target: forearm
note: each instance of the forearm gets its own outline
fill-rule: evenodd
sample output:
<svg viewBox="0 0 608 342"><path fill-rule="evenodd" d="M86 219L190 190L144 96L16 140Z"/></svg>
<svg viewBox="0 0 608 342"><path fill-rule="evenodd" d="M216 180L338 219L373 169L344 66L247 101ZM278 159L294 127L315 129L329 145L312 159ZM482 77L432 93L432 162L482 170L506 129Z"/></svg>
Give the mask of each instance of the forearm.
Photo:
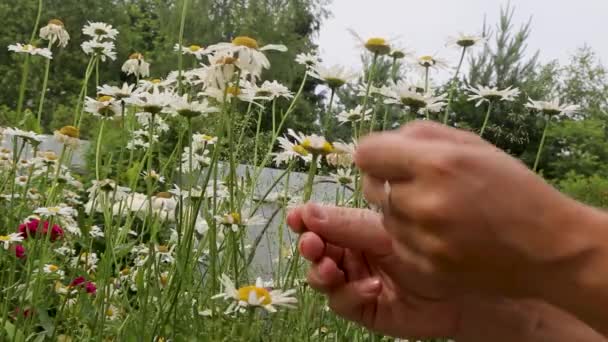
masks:
<svg viewBox="0 0 608 342"><path fill-rule="evenodd" d="M476 312L467 314L462 323L461 332L457 338L456 342L484 342L488 341L499 342L510 342L514 341L529 342L567 342L574 341L597 342L606 342L607 340L584 323L564 311L543 302L528 300L519 301L504 299L503 300L483 301L475 308Z"/></svg>

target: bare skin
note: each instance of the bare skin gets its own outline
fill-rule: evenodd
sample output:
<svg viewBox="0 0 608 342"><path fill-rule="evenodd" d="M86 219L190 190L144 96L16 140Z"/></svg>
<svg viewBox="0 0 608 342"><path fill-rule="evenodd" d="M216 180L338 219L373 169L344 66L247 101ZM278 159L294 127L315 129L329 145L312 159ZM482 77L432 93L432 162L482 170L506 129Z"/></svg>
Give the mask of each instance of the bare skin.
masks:
<svg viewBox="0 0 608 342"><path fill-rule="evenodd" d="M474 289L477 293L518 298L531 297L539 298L572 313L603 334L608 334L608 316L605 309L608 304L608 214L577 202L561 194L518 161L473 134L435 124L415 122L396 131L371 135L360 142L355 158L357 164L365 174L365 191L367 199L383 206L382 225L394 240L393 249L396 255L407 254L414 272L431 284L430 298L443 298L455 289ZM385 182L390 183L390 192L385 191ZM446 284L448 288L437 287L433 284Z"/></svg>
<svg viewBox="0 0 608 342"><path fill-rule="evenodd" d="M308 275L308 283L314 288L328 296L330 308L338 314L379 333L406 338L432 338L447 337L467 342L486 341L605 341L602 337L572 316L550 305L535 300L512 300L504 298L470 293L437 296L437 289L448 290L435 285L415 270L415 262L398 241L390 236L383 226L381 215L370 210L329 207L322 207L311 203L291 211L287 221L294 231L301 234L299 249L302 256L312 262Z"/></svg>

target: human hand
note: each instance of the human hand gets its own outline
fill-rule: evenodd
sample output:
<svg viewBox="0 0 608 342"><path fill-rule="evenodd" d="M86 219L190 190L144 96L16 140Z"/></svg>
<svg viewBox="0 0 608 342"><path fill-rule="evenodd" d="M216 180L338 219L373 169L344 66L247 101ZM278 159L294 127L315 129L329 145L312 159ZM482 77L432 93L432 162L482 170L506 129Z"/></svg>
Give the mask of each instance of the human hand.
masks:
<svg viewBox="0 0 608 342"><path fill-rule="evenodd" d="M322 207L311 203L291 211L287 221L294 231L302 234L299 244L300 255L313 262L308 274L308 281L312 287L327 295L330 307L338 314L377 332L400 337L436 338L443 337L455 338L459 341L561 341L581 340L588 341L605 341L599 335L574 318L558 309L542 302L528 300L518 301L497 297L482 296L475 294L456 294L432 299L424 296L436 296L436 289L416 272L411 259L396 240L391 239L381 225L381 217L378 213L361 209Z"/></svg>
<svg viewBox="0 0 608 342"><path fill-rule="evenodd" d="M601 248L597 239L604 234L592 221L598 219L597 211L564 196L518 161L473 134L432 123L416 122L396 131L372 135L362 140L356 153L356 163L366 175L364 188L367 197L371 202L382 203L384 214L384 227L398 240L416 255L416 268L428 276L442 283L508 295L536 295L544 291L545 280L570 271L575 274L582 261L597 254ZM384 182L390 183L390 194L385 193Z"/></svg>

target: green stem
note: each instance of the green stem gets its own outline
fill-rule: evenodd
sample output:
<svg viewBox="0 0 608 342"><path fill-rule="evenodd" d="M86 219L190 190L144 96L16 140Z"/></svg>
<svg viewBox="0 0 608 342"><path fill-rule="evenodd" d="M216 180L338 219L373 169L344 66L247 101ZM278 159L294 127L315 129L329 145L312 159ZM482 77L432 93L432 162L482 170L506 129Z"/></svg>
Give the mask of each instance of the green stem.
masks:
<svg viewBox="0 0 608 342"><path fill-rule="evenodd" d="M466 47L463 47L459 63L456 70L455 74L451 80L450 91L448 102L444 115L443 122L443 124L447 124L448 120L448 118L456 88L458 76L461 68L463 64L464 58L466 54Z"/></svg>
<svg viewBox="0 0 608 342"><path fill-rule="evenodd" d="M367 109L372 83L374 79L377 64L378 60L378 53L374 54L373 60L369 70L367 83L366 92L363 102L362 109L362 114L363 112L364 114ZM362 119L360 122L359 129L359 133L363 133L363 128L364 122ZM356 136L357 140L360 136Z"/></svg>
<svg viewBox="0 0 608 342"><path fill-rule="evenodd" d="M45 67L44 77L43 82L39 104L37 115L38 126L41 127L41 119L43 107L47 90L47 89L50 67L51 60L47 59ZM52 44L49 41L48 48L50 49Z"/></svg>
<svg viewBox="0 0 608 342"><path fill-rule="evenodd" d="M30 55L28 53L25 57L25 60L23 64L22 71L22 76L20 84L18 100L17 105L17 117L20 118L22 113L25 94L26 88L26 83L28 78L29 70Z"/></svg>
<svg viewBox="0 0 608 342"><path fill-rule="evenodd" d="M187 12L188 4L188 0L183 0L182 5L182 11L181 15L178 42L180 49L183 45L183 40L185 24ZM183 61L183 55L180 50L178 54L178 92L181 96L182 92L182 83Z"/></svg>
<svg viewBox="0 0 608 342"><path fill-rule="evenodd" d="M105 126L105 121L106 120L102 119L98 136L96 148L96 163L95 167L96 173L96 180L99 181L101 180L100 171L101 147L101 143L103 139L103 135Z"/></svg>
<svg viewBox="0 0 608 342"><path fill-rule="evenodd" d="M540 160L545 143L549 126L550 122L550 119L547 119L543 132L541 140L534 164L533 169L534 173L535 172L537 171Z"/></svg>
<svg viewBox="0 0 608 342"><path fill-rule="evenodd" d="M484 121L480 131L480 137L483 137L485 131L490 117L493 106L493 104L494 103L490 102L488 104L488 109L486 113Z"/></svg>
<svg viewBox="0 0 608 342"><path fill-rule="evenodd" d="M318 160L320 155L316 154L313 156L309 170L308 177L305 189L303 200L304 203L309 202L312 196L314 184L314 179L316 175L317 165Z"/></svg>
<svg viewBox="0 0 608 342"><path fill-rule="evenodd" d="M323 126L323 130L326 137L327 137L330 132L330 126L331 122L332 110L335 94L335 88L332 88L331 91L330 99L327 112L326 113L324 122Z"/></svg>
<svg viewBox="0 0 608 342"><path fill-rule="evenodd" d="M38 31L38 29L41 17L42 9L42 0L39 0L38 3L37 14L34 27L32 33L30 37L30 44L33 42L37 35Z"/></svg>
<svg viewBox="0 0 608 342"><path fill-rule="evenodd" d="M429 73L430 67L426 66L428 67L425 67L425 93L426 95L429 91Z"/></svg>

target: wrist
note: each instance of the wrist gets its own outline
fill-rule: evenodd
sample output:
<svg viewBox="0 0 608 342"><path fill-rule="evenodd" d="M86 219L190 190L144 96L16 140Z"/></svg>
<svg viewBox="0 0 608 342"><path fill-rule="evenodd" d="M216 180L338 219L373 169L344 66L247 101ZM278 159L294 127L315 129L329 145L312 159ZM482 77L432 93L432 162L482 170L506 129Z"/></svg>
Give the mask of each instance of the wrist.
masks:
<svg viewBox="0 0 608 342"><path fill-rule="evenodd" d="M535 278L536 297L541 298L572 313L594 327L599 331L602 324L602 314L608 305L608 213L601 210L577 203L570 206L571 210L563 211L562 219L563 239L563 249L564 253L544 265ZM602 328L605 334L606 328Z"/></svg>

